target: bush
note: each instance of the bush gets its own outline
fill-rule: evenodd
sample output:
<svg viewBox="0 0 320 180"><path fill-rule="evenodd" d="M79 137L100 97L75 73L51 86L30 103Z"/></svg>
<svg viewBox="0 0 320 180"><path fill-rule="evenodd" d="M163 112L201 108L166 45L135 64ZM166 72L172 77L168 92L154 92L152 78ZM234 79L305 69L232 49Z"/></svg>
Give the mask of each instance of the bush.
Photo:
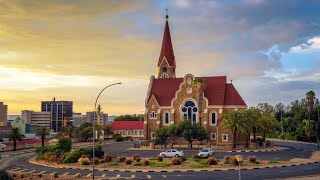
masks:
<svg viewBox="0 0 320 180"><path fill-rule="evenodd" d="M181 158L172 158L171 161L172 164L175 165L181 165L182 163L182 162Z"/></svg>
<svg viewBox="0 0 320 180"><path fill-rule="evenodd" d="M197 164L199 163L190 165L191 168L207 168L211 166L207 164Z"/></svg>
<svg viewBox="0 0 320 180"><path fill-rule="evenodd" d="M71 152L68 156L67 155L63 162L66 163L74 163L78 161L78 160L82 155L80 151L75 151Z"/></svg>
<svg viewBox="0 0 320 180"><path fill-rule="evenodd" d="M236 157L235 156L231 156L229 160L229 164L230 164L234 166L240 165L239 164L239 163Z"/></svg>
<svg viewBox="0 0 320 180"><path fill-rule="evenodd" d="M131 165L133 161L134 160L128 159L127 158L125 162L127 165Z"/></svg>
<svg viewBox="0 0 320 180"><path fill-rule="evenodd" d="M136 162L132 165L135 166L142 166L142 163L140 162Z"/></svg>
<svg viewBox="0 0 320 180"><path fill-rule="evenodd" d="M2 170L0 170L0 179L3 180L12 180L13 178L9 176L9 175L6 171Z"/></svg>
<svg viewBox="0 0 320 180"><path fill-rule="evenodd" d="M110 162L106 164L108 165L106 166L117 166L119 164L116 162Z"/></svg>
<svg viewBox="0 0 320 180"><path fill-rule="evenodd" d="M163 161L163 157L159 156L158 155L157 159L160 163L161 162Z"/></svg>
<svg viewBox="0 0 320 180"><path fill-rule="evenodd" d="M91 164L89 158L79 158L78 162L79 162L80 165L90 165Z"/></svg>
<svg viewBox="0 0 320 180"><path fill-rule="evenodd" d="M224 155L223 163L226 164L230 164L230 155L226 155L225 157Z"/></svg>
<svg viewBox="0 0 320 180"><path fill-rule="evenodd" d="M207 163L210 165L217 165L218 163L217 159L214 157L210 157L209 159L208 157Z"/></svg>
<svg viewBox="0 0 320 180"><path fill-rule="evenodd" d="M82 158L89 158L90 156L86 154L82 154L81 157Z"/></svg>
<svg viewBox="0 0 320 180"><path fill-rule="evenodd" d="M121 136L116 136L115 138L116 142L120 142L124 141L124 138Z"/></svg>
<svg viewBox="0 0 320 180"><path fill-rule="evenodd" d="M254 156L249 156L248 159L248 161L252 163L256 163L257 161L256 157Z"/></svg>
<svg viewBox="0 0 320 180"><path fill-rule="evenodd" d="M95 165L100 163L100 161L99 160L95 158L94 163Z"/></svg>
<svg viewBox="0 0 320 180"><path fill-rule="evenodd" d="M35 151L35 152L39 154L43 154L47 152L50 152L50 147L46 146L40 146L42 147L37 147Z"/></svg>
<svg viewBox="0 0 320 180"><path fill-rule="evenodd" d="M72 143L71 139L67 138L63 138L59 139L59 140L56 147L57 151L62 152L68 152L70 151L72 147Z"/></svg>
<svg viewBox="0 0 320 180"><path fill-rule="evenodd" d="M107 162L103 159L99 161L101 162L99 163L105 163Z"/></svg>
<svg viewBox="0 0 320 180"><path fill-rule="evenodd" d="M127 136L123 138L125 139L123 140L128 141L133 141L133 138L131 136Z"/></svg>
<svg viewBox="0 0 320 180"><path fill-rule="evenodd" d="M127 157L120 157L119 160L119 162L125 162L126 158Z"/></svg>
<svg viewBox="0 0 320 180"><path fill-rule="evenodd" d="M133 157L134 160L139 159L141 160L141 156L137 154L134 154Z"/></svg>
<svg viewBox="0 0 320 180"><path fill-rule="evenodd" d="M183 162L187 160L187 158L183 156L181 157L180 157L182 161Z"/></svg>
<svg viewBox="0 0 320 180"><path fill-rule="evenodd" d="M194 161L199 162L201 158L198 154L194 154L193 157Z"/></svg>
<svg viewBox="0 0 320 180"><path fill-rule="evenodd" d="M148 160L143 160L142 162L144 166L149 166L150 165L150 161Z"/></svg>
<svg viewBox="0 0 320 180"><path fill-rule="evenodd" d="M118 134L113 134L112 137L112 139L114 139L118 136L122 136L121 135L117 133Z"/></svg>
<svg viewBox="0 0 320 180"><path fill-rule="evenodd" d="M59 156L60 155L54 152L48 152L47 155L48 153L47 157L47 161L50 162L55 162L60 163L61 162Z"/></svg>
<svg viewBox="0 0 320 180"><path fill-rule="evenodd" d="M106 154L104 158L105 162L112 162L112 161L114 157L114 155L110 154Z"/></svg>

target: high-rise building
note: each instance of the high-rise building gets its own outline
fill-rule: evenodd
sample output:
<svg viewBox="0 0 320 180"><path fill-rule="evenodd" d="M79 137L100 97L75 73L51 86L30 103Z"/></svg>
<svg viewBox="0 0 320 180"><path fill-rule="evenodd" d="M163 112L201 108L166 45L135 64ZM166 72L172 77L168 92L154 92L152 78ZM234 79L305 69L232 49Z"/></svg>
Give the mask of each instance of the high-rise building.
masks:
<svg viewBox="0 0 320 180"><path fill-rule="evenodd" d="M93 111L94 112L86 112L86 122L92 122L94 121L98 123L98 118L97 114ZM100 125L102 125L102 126L107 124L109 123L108 118L108 114L106 113L101 112L100 115Z"/></svg>
<svg viewBox="0 0 320 180"><path fill-rule="evenodd" d="M6 104L5 106L3 102L0 102L0 126L7 126L7 115L8 107Z"/></svg>
<svg viewBox="0 0 320 180"><path fill-rule="evenodd" d="M51 112L38 112L27 110L23 110L21 115L21 119L24 120L24 121L26 125L26 133L33 133L33 129L40 127L46 127L49 129L51 129ZM35 127L36 128L31 128L31 127Z"/></svg>
<svg viewBox="0 0 320 180"><path fill-rule="evenodd" d="M56 132L63 131L64 127L70 125L71 125L72 115L73 117L73 102L71 101L56 101L54 97L53 101L42 101L41 104L41 111L44 112L51 112L51 129L55 131Z"/></svg>
<svg viewBox="0 0 320 180"><path fill-rule="evenodd" d="M73 124L72 122L73 126L78 127L82 126L80 125L86 122L86 115L82 115L81 113L73 113Z"/></svg>

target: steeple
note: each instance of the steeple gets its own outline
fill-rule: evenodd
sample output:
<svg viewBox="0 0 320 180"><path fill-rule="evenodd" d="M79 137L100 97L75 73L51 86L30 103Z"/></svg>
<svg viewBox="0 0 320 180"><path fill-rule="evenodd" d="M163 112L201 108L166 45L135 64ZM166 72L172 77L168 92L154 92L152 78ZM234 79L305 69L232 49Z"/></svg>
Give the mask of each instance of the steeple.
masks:
<svg viewBox="0 0 320 180"><path fill-rule="evenodd" d="M175 58L173 50L170 32L168 21L169 16L168 15L168 11L166 8L166 20L163 38L161 50L158 63L159 72L158 74L158 78L174 78L175 76L175 66L176 68ZM166 59L166 61L163 60Z"/></svg>

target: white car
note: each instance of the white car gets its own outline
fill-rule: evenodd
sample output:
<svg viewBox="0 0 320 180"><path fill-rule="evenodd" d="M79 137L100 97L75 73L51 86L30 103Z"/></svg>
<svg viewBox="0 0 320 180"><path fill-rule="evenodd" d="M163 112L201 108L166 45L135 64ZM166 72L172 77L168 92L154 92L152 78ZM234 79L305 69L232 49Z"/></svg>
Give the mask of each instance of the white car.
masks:
<svg viewBox="0 0 320 180"><path fill-rule="evenodd" d="M166 157L180 157L184 156L184 155L183 151L180 151L176 149L170 149L164 152L162 152L158 155L165 158Z"/></svg>
<svg viewBox="0 0 320 180"><path fill-rule="evenodd" d="M201 158L205 157L209 158L207 157L212 156L214 155L214 150L211 148L204 148L200 150L198 154L198 156L202 157Z"/></svg>

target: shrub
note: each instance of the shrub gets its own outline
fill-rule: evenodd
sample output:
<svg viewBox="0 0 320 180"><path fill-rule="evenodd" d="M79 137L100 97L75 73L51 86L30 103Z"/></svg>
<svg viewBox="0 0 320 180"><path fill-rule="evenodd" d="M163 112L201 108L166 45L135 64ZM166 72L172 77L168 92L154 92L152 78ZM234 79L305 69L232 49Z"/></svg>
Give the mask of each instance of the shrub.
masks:
<svg viewBox="0 0 320 180"><path fill-rule="evenodd" d="M148 160L143 160L142 162L144 166L149 166L150 165L150 161Z"/></svg>
<svg viewBox="0 0 320 180"><path fill-rule="evenodd" d="M89 158L90 156L86 154L82 154L81 157L82 158Z"/></svg>
<svg viewBox="0 0 320 180"><path fill-rule="evenodd" d="M82 155L80 151L75 151L71 152L68 156L66 156L63 162L66 163L74 163L78 161L78 160Z"/></svg>
<svg viewBox="0 0 320 180"><path fill-rule="evenodd" d="M226 164L230 164L230 155L226 155L225 157L224 155L223 163Z"/></svg>
<svg viewBox="0 0 320 180"><path fill-rule="evenodd" d="M106 154L104 158L105 162L112 162L112 161L114 157L114 155L110 154Z"/></svg>
<svg viewBox="0 0 320 180"><path fill-rule="evenodd" d="M140 162L141 160L141 158L139 157L137 157L135 158L136 162Z"/></svg>
<svg viewBox="0 0 320 180"><path fill-rule="evenodd" d="M119 160L119 162L125 162L126 158L127 157L120 157Z"/></svg>
<svg viewBox="0 0 320 180"><path fill-rule="evenodd" d="M95 158L94 163L95 164L99 164L101 162L99 160Z"/></svg>
<svg viewBox="0 0 320 180"><path fill-rule="evenodd" d="M171 161L172 164L175 165L181 165L182 163L182 162L181 158L172 158Z"/></svg>
<svg viewBox="0 0 320 180"><path fill-rule="evenodd" d="M118 134L113 134L112 137L112 139L114 139L118 136L122 136L121 135L117 133Z"/></svg>
<svg viewBox="0 0 320 180"><path fill-rule="evenodd" d="M47 161L50 162L55 162L59 163L60 161L59 155L57 153L53 152L48 152L48 154Z"/></svg>
<svg viewBox="0 0 320 180"><path fill-rule="evenodd" d="M183 156L181 157L180 157L182 161L183 162L187 160L187 158Z"/></svg>
<svg viewBox="0 0 320 180"><path fill-rule="evenodd" d="M157 162L159 163L154 163L150 164L150 167L166 167L171 165L171 163L165 162Z"/></svg>
<svg viewBox="0 0 320 180"><path fill-rule="evenodd" d="M119 164L116 162L110 162L106 164L108 165L106 166L117 166Z"/></svg>
<svg viewBox="0 0 320 180"><path fill-rule="evenodd" d="M199 164L198 163L190 165L191 168L207 168L211 166L207 164Z"/></svg>
<svg viewBox="0 0 320 180"><path fill-rule="evenodd" d="M279 162L276 160L270 160L269 159L268 164L277 164Z"/></svg>
<svg viewBox="0 0 320 180"><path fill-rule="evenodd" d="M103 159L99 161L101 162L99 163L105 163L107 162Z"/></svg>
<svg viewBox="0 0 320 180"><path fill-rule="evenodd" d="M217 165L218 163L217 159L214 157L210 157L209 159L208 157L207 163L210 165Z"/></svg>
<svg viewBox="0 0 320 180"><path fill-rule="evenodd" d="M79 162L80 165L90 165L91 164L89 158L79 158L78 162Z"/></svg>
<svg viewBox="0 0 320 180"><path fill-rule="evenodd" d="M40 146L42 147L37 147L35 151L35 152L39 154L43 154L47 152L50 152L50 147L46 146Z"/></svg>
<svg viewBox="0 0 320 180"><path fill-rule="evenodd" d="M133 166L141 166L143 164L140 162L134 162Z"/></svg>
<svg viewBox="0 0 320 180"><path fill-rule="evenodd" d="M127 136L123 138L125 139L123 140L128 141L133 141L133 138L131 136Z"/></svg>
<svg viewBox="0 0 320 180"><path fill-rule="evenodd" d="M3 180L12 180L13 178L9 176L9 175L6 171L2 170L0 170L0 179Z"/></svg>
<svg viewBox="0 0 320 180"><path fill-rule="evenodd" d="M125 163L128 165L132 164L133 160L129 159L126 159Z"/></svg>
<svg viewBox="0 0 320 180"><path fill-rule="evenodd" d="M256 163L257 161L256 157L254 156L249 156L248 159L248 161L252 163Z"/></svg>
<svg viewBox="0 0 320 180"><path fill-rule="evenodd" d="M115 138L116 142L120 142L124 141L124 138L121 136L116 136Z"/></svg>
<svg viewBox="0 0 320 180"><path fill-rule="evenodd" d="M200 159L201 158L198 154L194 154L193 157L193 159Z"/></svg>
<svg viewBox="0 0 320 180"><path fill-rule="evenodd" d="M63 138L59 139L59 140L56 147L57 149L57 151L64 152L68 152L70 151L72 147L72 143L71 139L67 138Z"/></svg>
<svg viewBox="0 0 320 180"><path fill-rule="evenodd" d="M229 160L229 164L230 164L234 166L239 165L239 163L236 157L235 156L231 156Z"/></svg>
<svg viewBox="0 0 320 180"><path fill-rule="evenodd" d="M134 160L140 159L141 161L141 156L137 154L134 154L133 157Z"/></svg>
<svg viewBox="0 0 320 180"><path fill-rule="evenodd" d="M163 157L159 156L158 155L157 159L160 163L161 162L163 161Z"/></svg>

